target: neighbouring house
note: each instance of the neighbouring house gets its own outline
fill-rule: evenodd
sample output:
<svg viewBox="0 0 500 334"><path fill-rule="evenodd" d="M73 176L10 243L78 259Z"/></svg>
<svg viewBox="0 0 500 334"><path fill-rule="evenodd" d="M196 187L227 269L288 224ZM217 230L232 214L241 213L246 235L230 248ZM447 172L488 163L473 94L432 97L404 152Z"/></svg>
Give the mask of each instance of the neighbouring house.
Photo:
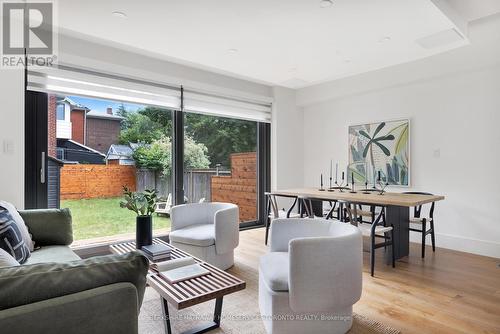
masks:
<svg viewBox="0 0 500 334"><path fill-rule="evenodd" d="M106 160L108 164L129 165L135 165L135 162L132 156L134 150L132 147L133 144L127 145L122 145L114 144L110 146L110 147L106 155Z"/></svg>
<svg viewBox="0 0 500 334"><path fill-rule="evenodd" d="M112 108L107 108L107 112L103 113L94 111L90 111L87 113L86 132L86 140L85 145L94 149L106 155L111 145L118 144L119 135L121 130L121 122L124 117L113 115Z"/></svg>
<svg viewBox="0 0 500 334"><path fill-rule="evenodd" d="M108 151L111 145L118 143L121 122L123 118L113 114L112 108L107 108L106 113L93 111L67 97L61 97L54 95L50 95L49 99L48 132L48 155L66 162L77 163L90 163L105 164L105 155Z"/></svg>
<svg viewBox="0 0 500 334"><path fill-rule="evenodd" d="M93 149L80 143L70 139L57 139L57 158L67 164L70 163L93 164L105 164L105 160L106 156L100 152Z"/></svg>

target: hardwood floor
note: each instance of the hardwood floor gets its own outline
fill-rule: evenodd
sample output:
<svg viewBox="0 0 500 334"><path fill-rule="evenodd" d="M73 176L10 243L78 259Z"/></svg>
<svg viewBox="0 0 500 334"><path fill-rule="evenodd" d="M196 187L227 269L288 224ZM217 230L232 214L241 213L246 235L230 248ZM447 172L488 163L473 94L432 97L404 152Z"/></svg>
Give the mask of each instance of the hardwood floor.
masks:
<svg viewBox="0 0 500 334"><path fill-rule="evenodd" d="M369 253L364 253L363 288L362 298L354 307L355 312L398 329L405 333L500 333L500 259L486 257L439 248L433 253L430 247L426 251L426 259L420 259L420 244L411 244L410 257L397 261L395 270L383 261L383 249L377 250L375 277L369 275ZM249 266L257 269L259 257L267 251L264 242L265 230L261 228L240 232L240 244L236 251L236 265Z"/></svg>

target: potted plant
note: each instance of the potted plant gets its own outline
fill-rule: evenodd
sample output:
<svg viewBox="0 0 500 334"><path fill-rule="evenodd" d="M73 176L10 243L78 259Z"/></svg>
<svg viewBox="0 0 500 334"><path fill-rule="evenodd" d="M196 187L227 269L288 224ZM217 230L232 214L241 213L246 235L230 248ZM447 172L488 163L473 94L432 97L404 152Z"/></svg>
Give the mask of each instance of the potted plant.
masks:
<svg viewBox="0 0 500 334"><path fill-rule="evenodd" d="M132 192L127 187L123 187L123 192L124 198L120 203L120 207L128 209L136 213L136 248L140 249L144 246L152 244L152 214L154 213L157 200L156 190L145 190L141 192Z"/></svg>

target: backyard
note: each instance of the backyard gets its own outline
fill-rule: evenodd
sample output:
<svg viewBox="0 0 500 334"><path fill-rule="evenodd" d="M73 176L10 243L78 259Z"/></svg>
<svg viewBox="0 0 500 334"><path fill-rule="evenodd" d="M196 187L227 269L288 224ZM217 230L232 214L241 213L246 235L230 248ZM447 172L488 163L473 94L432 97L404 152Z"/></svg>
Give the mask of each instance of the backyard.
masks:
<svg viewBox="0 0 500 334"><path fill-rule="evenodd" d="M120 234L135 233L135 213L123 208L120 208L119 204L121 198L118 197L114 198L83 199L73 200L61 200L61 208L70 208L73 220L73 234L75 240L79 240L111 236ZM156 213L153 217L153 230L166 229L170 227L170 218L163 216L157 216Z"/></svg>

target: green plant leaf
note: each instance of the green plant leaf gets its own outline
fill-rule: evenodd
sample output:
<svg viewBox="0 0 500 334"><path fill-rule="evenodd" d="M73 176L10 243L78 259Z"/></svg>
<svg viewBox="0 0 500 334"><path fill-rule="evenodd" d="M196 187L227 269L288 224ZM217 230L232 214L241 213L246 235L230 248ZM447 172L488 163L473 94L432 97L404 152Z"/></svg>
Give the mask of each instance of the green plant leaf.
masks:
<svg viewBox="0 0 500 334"><path fill-rule="evenodd" d="M381 130L386 124L387 123L383 122L379 124L374 132L373 137L375 137Z"/></svg>
<svg viewBox="0 0 500 334"><path fill-rule="evenodd" d="M408 135L409 133L408 128L408 123L406 123L406 125L402 130L398 139L396 143L395 150L395 154L399 154L402 150L406 148L408 141Z"/></svg>
<svg viewBox="0 0 500 334"><path fill-rule="evenodd" d="M383 145L376 141L373 142L383 151L383 152L386 156L390 156L390 151Z"/></svg>

